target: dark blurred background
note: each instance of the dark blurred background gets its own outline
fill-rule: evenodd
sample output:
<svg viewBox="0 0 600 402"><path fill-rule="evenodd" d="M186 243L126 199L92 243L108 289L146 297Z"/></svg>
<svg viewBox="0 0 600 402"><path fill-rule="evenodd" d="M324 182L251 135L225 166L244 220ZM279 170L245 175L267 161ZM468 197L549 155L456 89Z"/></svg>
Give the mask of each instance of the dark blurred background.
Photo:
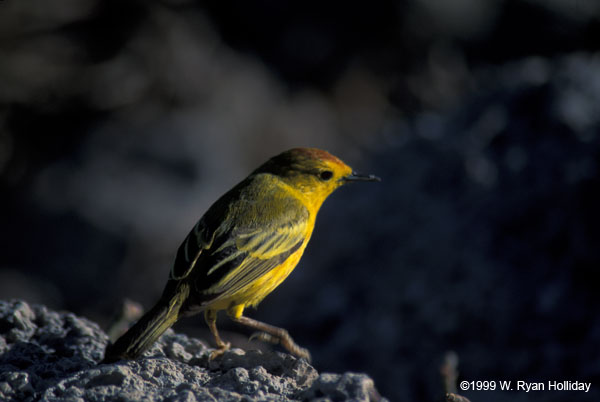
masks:
<svg viewBox="0 0 600 402"><path fill-rule="evenodd" d="M597 401L600 395L600 327L597 271L600 266L600 2L593 0L439 0L298 2L81 0L2 0L0 12L0 299L18 298L76 312L106 325L125 296L150 307L160 295L177 248L191 227L215 199L270 156L293 146L317 146L333 152L358 170L382 176L383 183L350 186L337 191L323 207L304 259L290 278L249 315L290 330L298 343L311 349L318 371L356 371L370 373L381 393L393 400L441 400L442 390L439 368L445 352L453 349L460 358L460 380L592 381L592 392L464 392L473 401ZM176 329L210 340L201 316L179 323ZM249 333L223 319L224 336L242 343Z"/></svg>

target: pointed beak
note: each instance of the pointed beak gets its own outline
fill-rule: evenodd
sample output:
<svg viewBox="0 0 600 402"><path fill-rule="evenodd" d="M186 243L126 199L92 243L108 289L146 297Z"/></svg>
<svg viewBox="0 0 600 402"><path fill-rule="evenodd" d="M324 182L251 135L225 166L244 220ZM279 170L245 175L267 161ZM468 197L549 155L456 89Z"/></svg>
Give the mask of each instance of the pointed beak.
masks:
<svg viewBox="0 0 600 402"><path fill-rule="evenodd" d="M378 177L374 175L370 174L369 175L357 173L358 172L353 172L347 176L343 177L343 180L347 182L354 181L380 181L382 180Z"/></svg>

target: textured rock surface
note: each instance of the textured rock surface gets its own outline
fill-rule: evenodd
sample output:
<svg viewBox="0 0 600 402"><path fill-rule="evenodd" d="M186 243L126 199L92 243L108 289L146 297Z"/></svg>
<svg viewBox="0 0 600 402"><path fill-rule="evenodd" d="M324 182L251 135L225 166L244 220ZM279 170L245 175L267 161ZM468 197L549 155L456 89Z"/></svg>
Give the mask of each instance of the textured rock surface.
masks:
<svg viewBox="0 0 600 402"><path fill-rule="evenodd" d="M91 401L120 400L217 401L242 401L261 400L272 401L305 400L335 401L346 400L365 401L381 399L368 375L352 373L339 374L319 373L306 362L286 354L274 352L246 351L234 349L215 361L208 362L208 348L201 342L169 330L143 359L99 366L108 337L95 323L68 313L50 311L45 306L29 305L22 301L0 302L0 400Z"/></svg>

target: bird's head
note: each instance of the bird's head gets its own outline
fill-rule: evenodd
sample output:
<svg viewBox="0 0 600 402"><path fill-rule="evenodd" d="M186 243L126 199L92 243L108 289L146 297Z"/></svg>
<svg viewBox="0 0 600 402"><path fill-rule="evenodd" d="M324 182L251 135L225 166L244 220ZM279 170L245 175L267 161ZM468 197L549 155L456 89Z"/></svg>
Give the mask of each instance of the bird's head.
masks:
<svg viewBox="0 0 600 402"><path fill-rule="evenodd" d="M269 173L279 177L292 187L298 190L318 206L337 188L352 181L381 181L378 177L371 175L364 175L354 172L351 168L338 158L323 150L315 148L295 148L284 152L272 158L256 170L254 173Z"/></svg>

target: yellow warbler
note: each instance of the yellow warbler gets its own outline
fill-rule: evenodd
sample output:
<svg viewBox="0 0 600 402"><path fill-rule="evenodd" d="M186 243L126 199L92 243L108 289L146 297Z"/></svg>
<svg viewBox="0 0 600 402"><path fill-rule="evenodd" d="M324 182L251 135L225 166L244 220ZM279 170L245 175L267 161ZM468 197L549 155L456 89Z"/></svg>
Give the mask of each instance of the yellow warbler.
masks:
<svg viewBox="0 0 600 402"><path fill-rule="evenodd" d="M259 331L256 335L261 340L279 344L296 356L310 359L309 352L295 343L287 331L244 316L244 309L249 306L255 306L287 277L298 263L311 236L317 213L325 199L338 187L352 181L379 181L374 175L359 175L339 159L325 151L313 148L295 148L271 158L213 204L193 228L178 250L167 284L159 301L132 327L114 343L107 346L104 362L137 358L145 351L170 327L181 317L203 312L209 328L215 339L217 348L211 355L212 359L224 353L231 346L220 338L216 325L217 312L225 309L230 319Z"/></svg>

